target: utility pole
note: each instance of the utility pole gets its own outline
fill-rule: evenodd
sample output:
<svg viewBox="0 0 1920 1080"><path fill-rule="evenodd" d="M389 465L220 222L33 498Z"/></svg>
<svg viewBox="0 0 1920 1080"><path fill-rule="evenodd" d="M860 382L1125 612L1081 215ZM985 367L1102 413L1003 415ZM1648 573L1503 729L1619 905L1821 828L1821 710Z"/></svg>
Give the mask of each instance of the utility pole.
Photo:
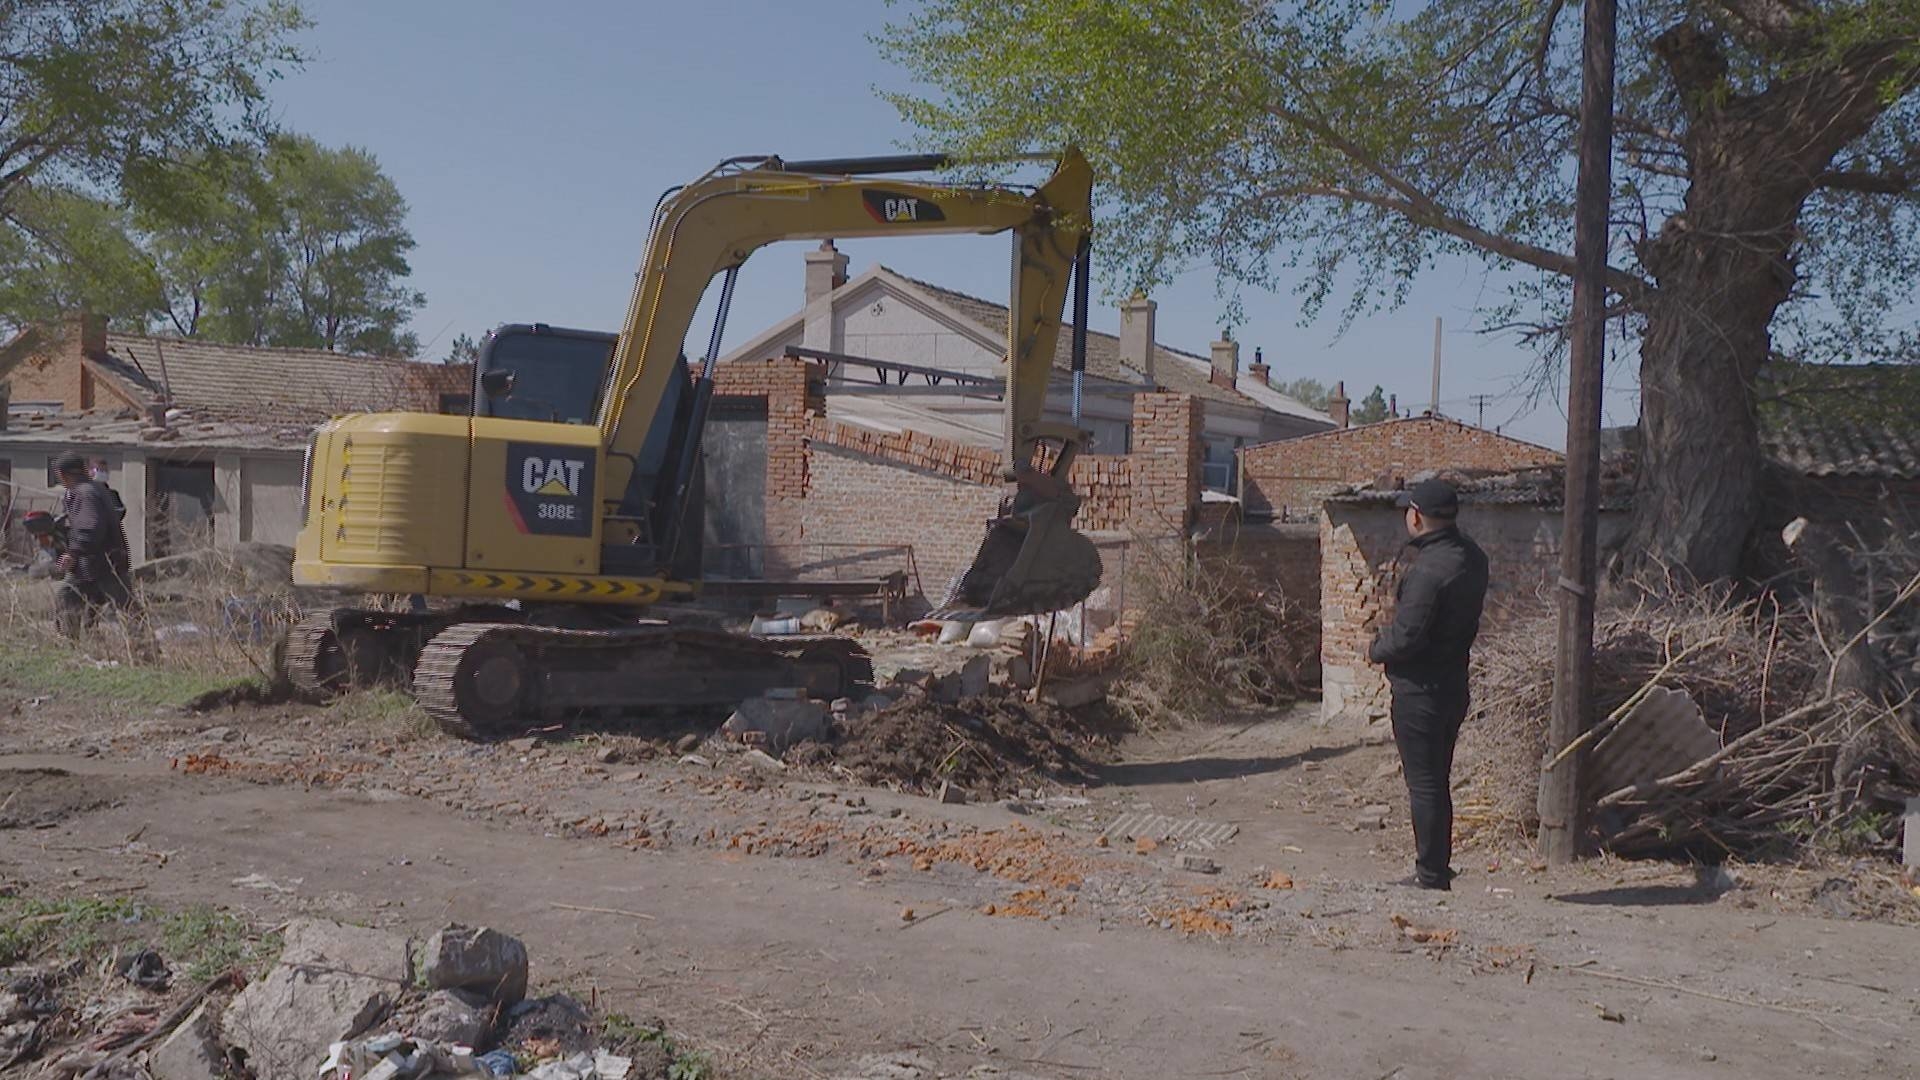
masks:
<svg viewBox="0 0 1920 1080"><path fill-rule="evenodd" d="M1469 400L1477 408L1477 419L1476 426L1484 428L1484 418L1486 405L1493 400L1493 395L1483 393L1471 395Z"/></svg>
<svg viewBox="0 0 1920 1080"><path fill-rule="evenodd" d="M1584 748L1576 743L1590 727L1594 685L1593 645L1597 571L1598 441L1604 363L1616 30L1616 0L1585 0L1583 30L1583 79L1580 109L1575 216L1575 256L1561 570L1558 586L1558 633L1547 761L1541 774L1539 846L1549 864L1568 864L1581 854L1585 831Z"/></svg>
<svg viewBox="0 0 1920 1080"><path fill-rule="evenodd" d="M1440 389L1442 346L1442 318L1436 317L1434 323L1434 339L1430 415L1436 418L1440 416Z"/></svg>

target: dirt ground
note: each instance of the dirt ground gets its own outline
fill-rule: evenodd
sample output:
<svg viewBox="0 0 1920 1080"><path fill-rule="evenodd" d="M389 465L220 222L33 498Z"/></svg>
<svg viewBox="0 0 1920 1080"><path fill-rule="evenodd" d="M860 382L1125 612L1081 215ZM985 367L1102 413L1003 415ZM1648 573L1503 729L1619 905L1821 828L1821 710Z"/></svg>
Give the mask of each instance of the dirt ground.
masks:
<svg viewBox="0 0 1920 1080"><path fill-rule="evenodd" d="M1606 860L1551 874L1497 836L1477 839L1449 896L1387 885L1407 872L1411 843L1392 749L1373 733L1323 731L1306 709L1130 738L1080 786L1027 789L995 804L947 805L822 769L782 770L712 742L664 755L646 733L550 732L545 739L477 746L433 735L399 702L357 700L325 708L245 705L204 715L0 686L0 882L30 896L137 895L157 903L216 903L267 926L304 912L425 933L450 920L497 926L528 941L536 983L665 1020L735 1077L1528 1077L1920 1077L1918 899L1882 863L1809 870L1740 866L1725 872ZM1217 872L1182 868L1182 856L1210 859ZM1384 828L1365 821L1373 804L1389 806Z"/></svg>

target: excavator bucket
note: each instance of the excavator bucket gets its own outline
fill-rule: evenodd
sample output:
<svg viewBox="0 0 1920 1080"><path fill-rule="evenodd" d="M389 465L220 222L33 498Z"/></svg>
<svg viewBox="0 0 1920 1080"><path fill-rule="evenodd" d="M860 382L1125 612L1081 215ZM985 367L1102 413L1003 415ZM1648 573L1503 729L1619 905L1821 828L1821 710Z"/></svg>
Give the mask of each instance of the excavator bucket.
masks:
<svg viewBox="0 0 1920 1080"><path fill-rule="evenodd" d="M1024 491L1013 498L1011 508L992 522L972 563L952 587L944 603L928 617L947 621L972 622L1062 610L1086 598L1098 586L1103 568L1094 543L1070 527L1080 501L1069 492L1041 500Z"/></svg>

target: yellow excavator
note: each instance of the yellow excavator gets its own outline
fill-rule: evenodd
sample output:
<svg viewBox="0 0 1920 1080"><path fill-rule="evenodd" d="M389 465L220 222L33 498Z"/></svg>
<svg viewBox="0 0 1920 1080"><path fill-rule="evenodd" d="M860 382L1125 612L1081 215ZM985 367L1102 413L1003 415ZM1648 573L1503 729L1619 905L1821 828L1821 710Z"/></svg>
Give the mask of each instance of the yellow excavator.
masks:
<svg viewBox="0 0 1920 1080"><path fill-rule="evenodd" d="M309 447L294 583L342 592L453 599L403 612L351 606L314 613L293 627L285 646L287 677L309 695L409 674L416 698L444 730L469 738L498 734L530 721L678 706L729 705L770 689L798 687L818 696L843 696L872 681L871 663L852 640L753 636L643 618L647 606L698 595L705 496L700 451L724 325L740 267L756 249L780 240L1011 232L1013 269L1006 357L1005 477L1013 484L975 559L934 615L966 621L1061 609L1087 597L1100 580L1098 551L1069 525L1078 505L1066 476L1087 435L1075 425L1042 418L1069 281L1076 277L1075 369L1082 367L1092 172L1072 149L1037 190L894 179L945 165L938 155L784 162L779 157L733 158L660 198L630 304L618 338L539 325L502 327L489 337L477 362L470 416L394 413L343 416L320 428ZM695 373L682 351L697 305L719 278L709 349Z"/></svg>

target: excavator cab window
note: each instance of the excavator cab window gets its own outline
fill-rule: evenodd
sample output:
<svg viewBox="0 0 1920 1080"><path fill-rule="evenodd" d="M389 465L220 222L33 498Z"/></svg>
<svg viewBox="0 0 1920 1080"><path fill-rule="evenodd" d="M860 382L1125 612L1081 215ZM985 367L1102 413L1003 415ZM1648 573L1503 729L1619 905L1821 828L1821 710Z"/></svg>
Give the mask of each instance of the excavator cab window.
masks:
<svg viewBox="0 0 1920 1080"><path fill-rule="evenodd" d="M611 334L555 328L537 324L503 326L494 332L483 347L476 364L475 415L575 424L596 423L600 395L616 338Z"/></svg>

